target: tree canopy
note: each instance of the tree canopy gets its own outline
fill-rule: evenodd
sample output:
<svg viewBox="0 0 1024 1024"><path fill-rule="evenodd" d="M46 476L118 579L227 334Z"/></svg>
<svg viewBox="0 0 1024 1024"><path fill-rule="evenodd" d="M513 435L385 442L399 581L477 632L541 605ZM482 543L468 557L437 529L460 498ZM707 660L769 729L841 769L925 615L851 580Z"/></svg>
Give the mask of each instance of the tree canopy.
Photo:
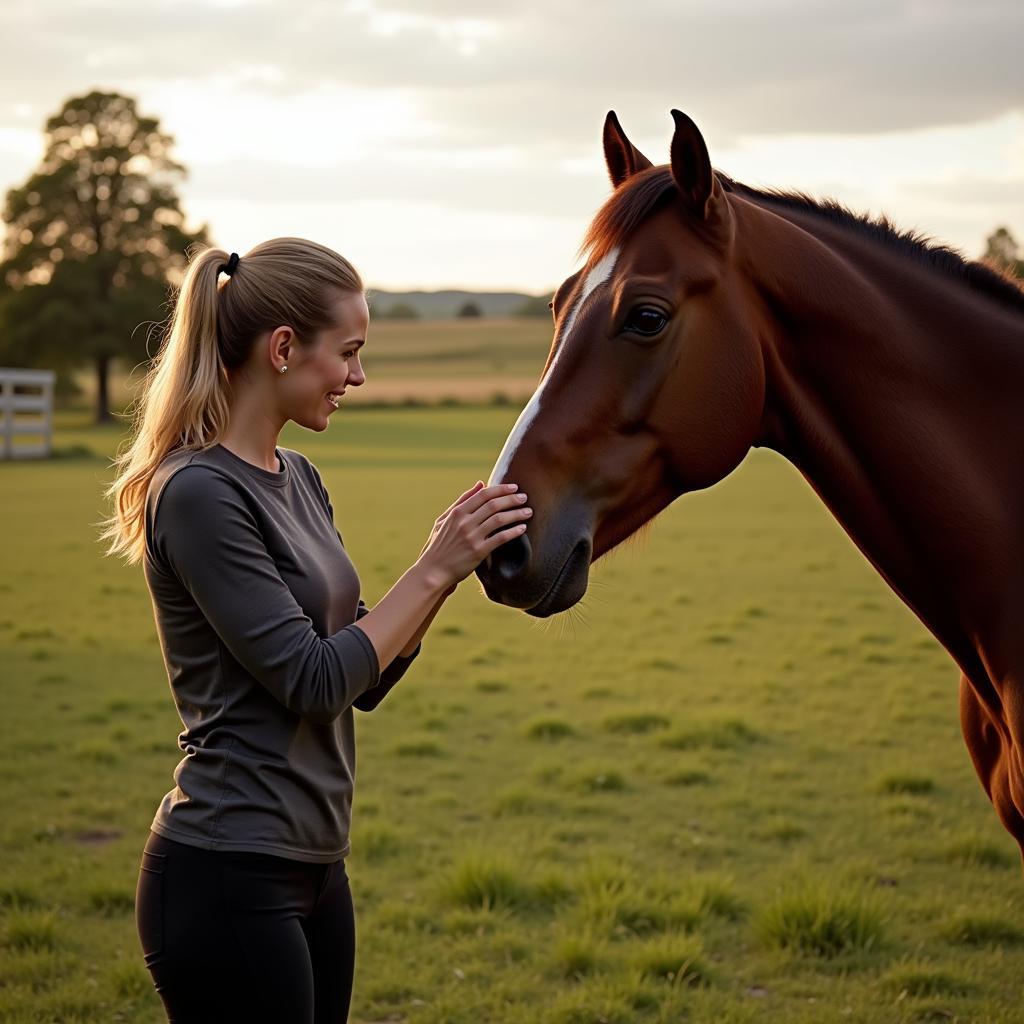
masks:
<svg viewBox="0 0 1024 1024"><path fill-rule="evenodd" d="M161 131L157 119L141 116L132 97L95 91L69 100L45 125L45 150L41 163L24 184L7 192L3 216L7 226L0 276L0 360L18 365L54 367L62 373L89 360L97 371L97 420L108 420L107 375L111 359L122 356L132 365L147 358L148 325L165 318L169 283L180 279L189 245L207 240L205 225L193 234L186 230L175 186L186 170L171 158L172 137Z"/></svg>
<svg viewBox="0 0 1024 1024"><path fill-rule="evenodd" d="M1024 279L1024 261L1020 257L1020 247L1009 230L1005 226L1000 226L986 239L986 249L983 258L1001 269L1009 272Z"/></svg>

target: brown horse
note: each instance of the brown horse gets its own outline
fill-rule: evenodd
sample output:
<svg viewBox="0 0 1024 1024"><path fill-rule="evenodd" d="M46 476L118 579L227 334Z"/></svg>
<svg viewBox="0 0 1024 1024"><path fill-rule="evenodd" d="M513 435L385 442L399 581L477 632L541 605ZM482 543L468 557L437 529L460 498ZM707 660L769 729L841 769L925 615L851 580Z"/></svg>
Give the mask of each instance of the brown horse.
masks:
<svg viewBox="0 0 1024 1024"><path fill-rule="evenodd" d="M529 494L534 513L527 536L497 549L477 572L490 599L548 617L577 603L587 589L588 567L684 493L713 485L733 470L753 445L772 448L794 463L872 564L959 664L961 723L974 765L1003 823L1024 848L1024 292L995 272L927 241L801 194L757 191L713 171L701 133L686 115L676 111L670 165L654 167L626 138L613 112L606 119L603 147L614 191L592 223L584 244L587 264L558 288L552 306L556 329L541 383L505 445L490 482L514 481Z"/></svg>

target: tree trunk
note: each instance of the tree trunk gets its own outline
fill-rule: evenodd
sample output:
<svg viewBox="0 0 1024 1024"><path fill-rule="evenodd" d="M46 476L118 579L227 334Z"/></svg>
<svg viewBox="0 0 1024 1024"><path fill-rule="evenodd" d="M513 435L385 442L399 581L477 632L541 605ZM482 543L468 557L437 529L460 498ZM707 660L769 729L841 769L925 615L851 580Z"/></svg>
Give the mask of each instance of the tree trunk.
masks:
<svg viewBox="0 0 1024 1024"><path fill-rule="evenodd" d="M99 355L96 363L97 375L97 391L96 424L102 424L114 422L109 408L108 393L108 372L110 361L110 357L106 355Z"/></svg>

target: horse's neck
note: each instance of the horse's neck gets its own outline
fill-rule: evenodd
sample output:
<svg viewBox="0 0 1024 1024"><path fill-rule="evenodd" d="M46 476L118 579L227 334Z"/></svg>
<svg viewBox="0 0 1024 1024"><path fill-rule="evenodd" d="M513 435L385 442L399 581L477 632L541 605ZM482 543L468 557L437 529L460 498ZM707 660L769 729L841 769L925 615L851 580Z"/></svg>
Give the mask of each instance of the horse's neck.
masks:
<svg viewBox="0 0 1024 1024"><path fill-rule="evenodd" d="M792 460L878 571L949 649L970 676L998 659L1021 657L992 650L1006 630L1006 596L1020 589L1024 550L1024 464L1021 439L1024 434L1024 317L937 269L917 263L894 246L810 214L778 216L761 209L755 215L760 236L770 235L770 247L745 255L767 315L765 354L768 391L762 443Z"/></svg>

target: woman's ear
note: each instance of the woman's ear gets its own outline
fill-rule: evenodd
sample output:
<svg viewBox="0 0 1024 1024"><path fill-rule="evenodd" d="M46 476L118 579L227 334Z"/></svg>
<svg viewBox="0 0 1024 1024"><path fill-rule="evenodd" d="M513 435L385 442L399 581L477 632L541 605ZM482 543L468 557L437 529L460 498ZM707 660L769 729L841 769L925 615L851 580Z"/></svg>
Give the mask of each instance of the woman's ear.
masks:
<svg viewBox="0 0 1024 1024"><path fill-rule="evenodd" d="M268 341L267 349L273 366L286 365L289 359L294 355L295 345L295 333L290 326L280 326L271 331Z"/></svg>

